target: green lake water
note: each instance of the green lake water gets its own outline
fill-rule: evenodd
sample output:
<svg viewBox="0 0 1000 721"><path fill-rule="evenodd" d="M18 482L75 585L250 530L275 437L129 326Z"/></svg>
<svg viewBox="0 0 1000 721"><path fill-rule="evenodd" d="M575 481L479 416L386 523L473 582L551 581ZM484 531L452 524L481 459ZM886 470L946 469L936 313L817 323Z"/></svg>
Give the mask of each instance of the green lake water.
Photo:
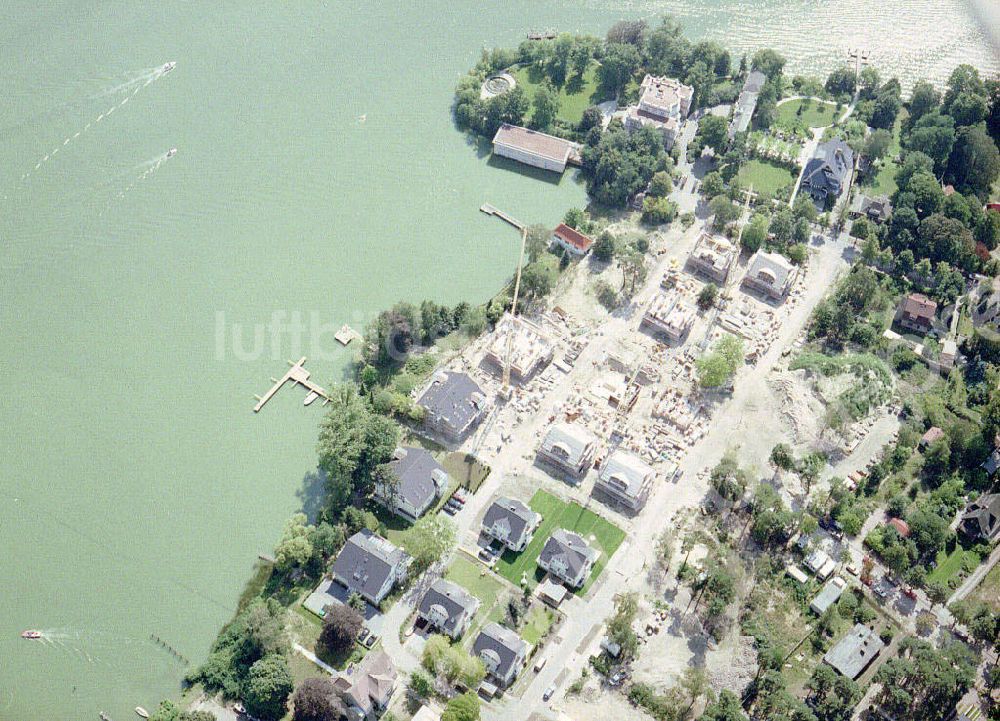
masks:
<svg viewBox="0 0 1000 721"><path fill-rule="evenodd" d="M796 69L823 70L843 55L847 38L816 50L808 37L835 7L870 24L864 0L747 3L727 0L692 2L339 2L259 5L255 13L244 3L98 3L8 1L0 10L0 452L0 720L95 719L102 708L118 720L175 692L186 667L149 639L158 635L195 664L201 661L220 626L230 617L258 553L271 550L288 515L308 503L319 404L304 409L300 390L284 389L258 416L252 398L284 371L286 358L310 355L308 367L321 384L341 378L351 353L337 348L331 332L345 322L357 327L395 300L482 301L496 291L517 261L517 235L477 210L488 201L529 222L553 223L586 196L570 174L557 182L490 162L450 122L451 89L485 45L516 45L527 30L547 27L600 33L617 18L677 13L695 36L716 36L740 51L753 50L761 36L790 54ZM899 68L922 66L939 79L960 59L997 67L978 20L962 2L887 0L878 11L907 13L907 46L899 39ZM927 27L947 21L958 31L921 55L915 49ZM288 331L272 336L270 320L282 314L305 324L298 343ZM47 640L28 643L17 636L25 628L43 629ZM889 30L866 28L873 45Z"/></svg>

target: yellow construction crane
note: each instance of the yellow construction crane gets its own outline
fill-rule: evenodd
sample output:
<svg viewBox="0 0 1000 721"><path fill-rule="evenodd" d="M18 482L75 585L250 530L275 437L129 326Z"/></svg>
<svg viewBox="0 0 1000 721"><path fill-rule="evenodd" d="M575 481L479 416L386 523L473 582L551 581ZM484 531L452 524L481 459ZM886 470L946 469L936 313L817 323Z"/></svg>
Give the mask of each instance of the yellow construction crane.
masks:
<svg viewBox="0 0 1000 721"><path fill-rule="evenodd" d="M508 331L507 344L502 382L502 390L505 397L509 397L510 387L511 360L515 330L515 318L517 307L523 262L526 244L527 228L523 226L521 228L521 245L515 280L515 285L511 311L511 322Z"/></svg>

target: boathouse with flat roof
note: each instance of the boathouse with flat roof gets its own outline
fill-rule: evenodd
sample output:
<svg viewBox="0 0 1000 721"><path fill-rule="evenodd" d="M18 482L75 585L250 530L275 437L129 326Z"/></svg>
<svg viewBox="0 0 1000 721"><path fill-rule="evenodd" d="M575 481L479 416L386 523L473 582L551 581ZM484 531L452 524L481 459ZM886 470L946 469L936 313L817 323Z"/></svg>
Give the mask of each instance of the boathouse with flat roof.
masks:
<svg viewBox="0 0 1000 721"><path fill-rule="evenodd" d="M518 126L503 124L498 130L493 140L493 151L496 155L509 158L531 166L560 173L564 171L576 146L572 142L543 133Z"/></svg>

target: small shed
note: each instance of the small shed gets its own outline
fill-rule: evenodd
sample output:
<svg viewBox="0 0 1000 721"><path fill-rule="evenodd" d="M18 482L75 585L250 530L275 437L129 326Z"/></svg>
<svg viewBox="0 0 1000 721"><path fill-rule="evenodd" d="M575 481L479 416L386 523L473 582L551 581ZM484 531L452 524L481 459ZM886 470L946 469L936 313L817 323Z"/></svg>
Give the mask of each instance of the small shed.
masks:
<svg viewBox="0 0 1000 721"><path fill-rule="evenodd" d="M802 585L808 581L808 577L804 571L795 565L790 565L786 567L786 574Z"/></svg>
<svg viewBox="0 0 1000 721"><path fill-rule="evenodd" d="M543 582L537 587L537 596L545 603L556 609L562 603L568 593L568 591L565 586L552 580L547 576Z"/></svg>

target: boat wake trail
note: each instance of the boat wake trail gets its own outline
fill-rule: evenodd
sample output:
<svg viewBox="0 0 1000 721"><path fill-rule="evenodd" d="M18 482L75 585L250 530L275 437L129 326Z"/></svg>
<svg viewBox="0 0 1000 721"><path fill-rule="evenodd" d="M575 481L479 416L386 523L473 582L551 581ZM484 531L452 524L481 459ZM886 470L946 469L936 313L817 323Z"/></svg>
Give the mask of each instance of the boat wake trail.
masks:
<svg viewBox="0 0 1000 721"><path fill-rule="evenodd" d="M64 148L94 127L109 117L117 110L123 107L142 90L164 75L168 73L176 67L176 62L172 61L161 66L145 76L118 87L129 89L124 98L109 107L81 129L72 134L65 137L61 144L56 146L36 163L33 168L21 175L21 182L27 181L33 173L37 173L44 165L54 158Z"/></svg>
<svg viewBox="0 0 1000 721"><path fill-rule="evenodd" d="M81 629L55 628L42 630L40 642L43 646L63 655L75 658L86 664L106 666L112 668L123 665L117 661L125 646L152 645L148 639L139 639L110 633Z"/></svg>
<svg viewBox="0 0 1000 721"><path fill-rule="evenodd" d="M122 199L139 184L151 176L165 163L177 154L177 148L173 148L157 157L140 165L146 169L126 187L118 193L98 215L102 216L110 210L115 201Z"/></svg>
<svg viewBox="0 0 1000 721"><path fill-rule="evenodd" d="M90 96L91 100L109 96L133 91L136 88L142 86L162 72L165 65L149 68L130 74L134 76L125 82L94 94Z"/></svg>

